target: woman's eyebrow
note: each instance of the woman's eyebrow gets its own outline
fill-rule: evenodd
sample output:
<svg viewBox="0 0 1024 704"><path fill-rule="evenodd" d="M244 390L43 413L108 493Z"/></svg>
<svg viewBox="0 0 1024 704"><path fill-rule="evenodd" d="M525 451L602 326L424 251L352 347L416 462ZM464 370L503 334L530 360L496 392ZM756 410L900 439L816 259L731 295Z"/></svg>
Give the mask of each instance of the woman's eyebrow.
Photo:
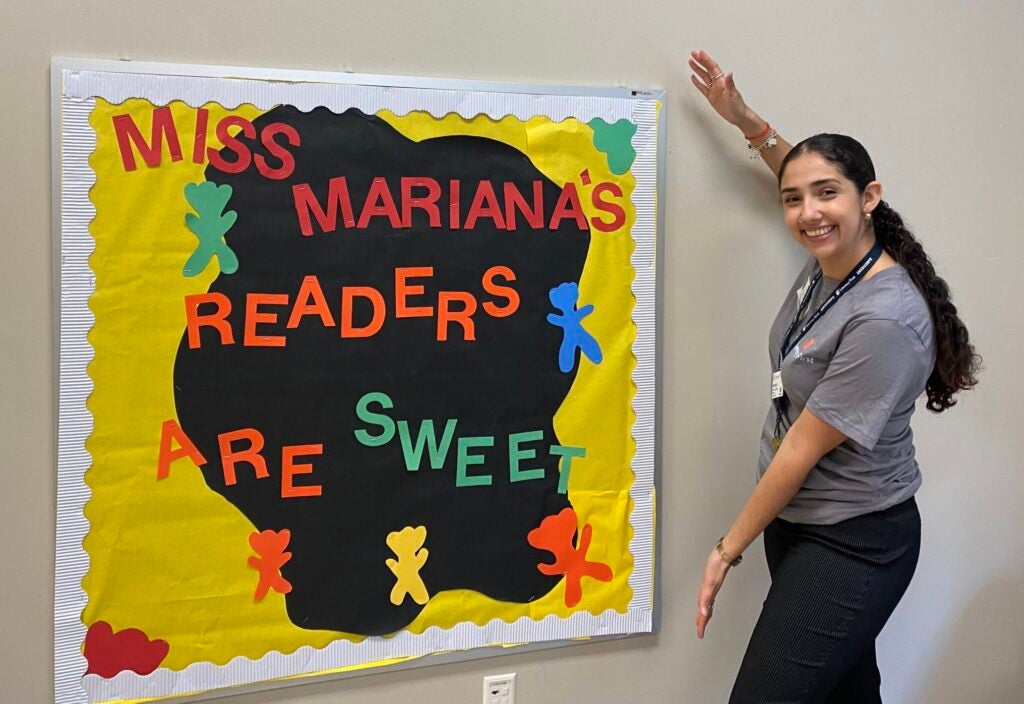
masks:
<svg viewBox="0 0 1024 704"><path fill-rule="evenodd" d="M829 183L839 183L837 179L828 178L815 181L810 184L811 188L823 185ZM780 193L795 192L799 190L798 188L794 187L789 187L781 190Z"/></svg>

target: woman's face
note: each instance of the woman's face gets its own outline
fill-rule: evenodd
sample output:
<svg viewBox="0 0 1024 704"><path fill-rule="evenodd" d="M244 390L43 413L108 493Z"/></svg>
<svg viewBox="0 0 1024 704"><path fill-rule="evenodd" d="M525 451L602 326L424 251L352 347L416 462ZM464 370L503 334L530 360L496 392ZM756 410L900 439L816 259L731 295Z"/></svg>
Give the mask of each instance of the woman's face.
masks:
<svg viewBox="0 0 1024 704"><path fill-rule="evenodd" d="M881 193L881 186L876 180L867 185L863 193L834 165L815 152L808 152L792 159L786 167L780 187L780 191L785 221L795 240L820 262L824 274L831 278L843 278L870 248L874 241L873 232L865 219L865 214L877 206Z"/></svg>

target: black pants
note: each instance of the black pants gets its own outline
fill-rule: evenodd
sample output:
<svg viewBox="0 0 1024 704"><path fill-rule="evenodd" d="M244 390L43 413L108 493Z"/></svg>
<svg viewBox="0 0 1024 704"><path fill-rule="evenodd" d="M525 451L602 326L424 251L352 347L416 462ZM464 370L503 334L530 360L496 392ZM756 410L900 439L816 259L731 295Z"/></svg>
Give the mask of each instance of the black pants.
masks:
<svg viewBox="0 0 1024 704"><path fill-rule="evenodd" d="M869 704L882 701L874 641L908 586L917 564L920 546L920 518L914 498L886 510L849 519L833 525L796 524L776 518L764 532L764 542L772 583L734 684L730 704L781 704L844 703Z"/></svg>

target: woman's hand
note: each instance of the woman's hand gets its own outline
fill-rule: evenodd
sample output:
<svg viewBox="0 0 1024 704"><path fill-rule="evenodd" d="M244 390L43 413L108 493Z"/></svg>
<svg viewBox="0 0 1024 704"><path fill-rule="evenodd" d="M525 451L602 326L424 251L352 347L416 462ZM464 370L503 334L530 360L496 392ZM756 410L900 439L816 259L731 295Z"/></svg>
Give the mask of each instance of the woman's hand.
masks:
<svg viewBox="0 0 1024 704"><path fill-rule="evenodd" d="M723 583L730 566L722 559L717 550L713 549L707 558L704 569L701 589L697 601L697 610L695 621L697 637L702 639L707 625L713 614L714 600Z"/></svg>
<svg viewBox="0 0 1024 704"><path fill-rule="evenodd" d="M724 73L716 62L704 50L692 51L689 65L696 75L691 75L691 80L696 88L707 98L709 103L727 122L738 127L750 118L750 111L736 87L732 72Z"/></svg>

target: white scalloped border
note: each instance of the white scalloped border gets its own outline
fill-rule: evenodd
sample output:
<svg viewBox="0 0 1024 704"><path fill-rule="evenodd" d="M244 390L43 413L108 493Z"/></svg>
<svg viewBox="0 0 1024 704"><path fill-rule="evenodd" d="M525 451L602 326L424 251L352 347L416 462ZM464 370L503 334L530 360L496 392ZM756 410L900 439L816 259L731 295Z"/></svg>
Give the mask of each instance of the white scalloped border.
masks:
<svg viewBox="0 0 1024 704"><path fill-rule="evenodd" d="M328 83L290 82L64 69L62 75L61 123L60 378L55 599L55 701L87 702L179 696L404 657L516 643L541 642L651 632L654 601L655 277L659 101L655 99L497 92ZM128 671L110 679L84 674L87 665L81 650L86 631L80 615L88 600L81 586L89 564L82 544L89 527L83 511L91 493L83 478L92 461L84 445L92 430L92 417L85 405L93 385L86 371L94 353L86 337L95 320L87 305L95 284L87 261L95 246L87 228L96 213L88 195L96 180L87 160L96 146L89 120L96 96L115 103L139 96L161 104L180 99L195 107L211 101L232 107L246 103L265 109L287 103L306 111L322 105L338 113L353 107L371 114L386 108L402 116L412 110L426 110L438 118L453 112L469 119L483 113L496 120L511 114L524 121L540 113L558 122L572 116L584 122L599 117L610 123L625 118L638 126L632 141L637 155L631 170L637 182L632 196L637 217L632 231L636 338L633 348L637 363L633 373L636 451L632 463L635 480L630 490L634 505L630 520L634 533L630 546L635 562L629 581L633 596L627 612L576 613L566 620L550 615L538 621L525 617L511 623L496 619L483 626L465 622L447 630L433 627L418 635L403 631L389 638L371 637L358 644L338 640L321 649L305 646L288 655L273 651L257 660L239 657L222 666L198 662L179 672L162 668L145 677Z"/></svg>

